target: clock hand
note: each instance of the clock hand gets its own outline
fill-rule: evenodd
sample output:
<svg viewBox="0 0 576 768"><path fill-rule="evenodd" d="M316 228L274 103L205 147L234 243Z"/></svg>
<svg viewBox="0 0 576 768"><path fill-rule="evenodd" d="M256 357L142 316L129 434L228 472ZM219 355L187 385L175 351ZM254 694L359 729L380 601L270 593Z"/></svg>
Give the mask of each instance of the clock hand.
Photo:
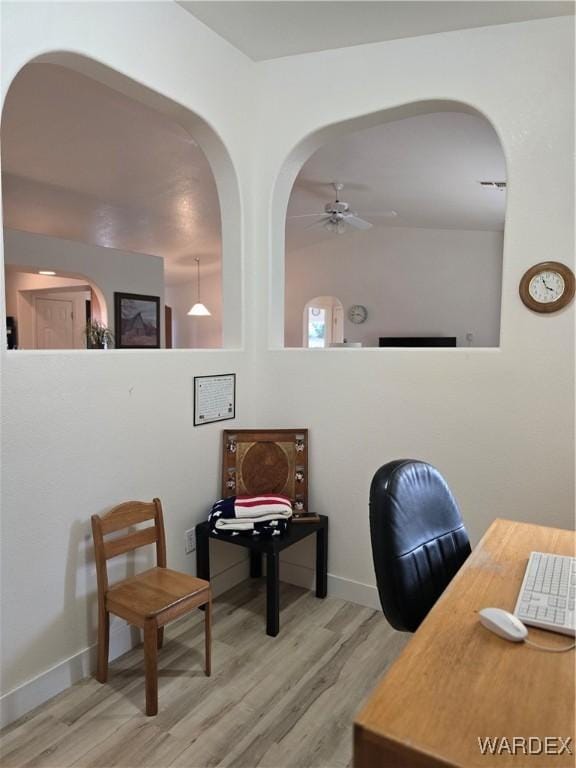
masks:
<svg viewBox="0 0 576 768"><path fill-rule="evenodd" d="M542 276L541 281L542 283L546 289L550 291L554 291L554 289L548 286L543 277Z"/></svg>

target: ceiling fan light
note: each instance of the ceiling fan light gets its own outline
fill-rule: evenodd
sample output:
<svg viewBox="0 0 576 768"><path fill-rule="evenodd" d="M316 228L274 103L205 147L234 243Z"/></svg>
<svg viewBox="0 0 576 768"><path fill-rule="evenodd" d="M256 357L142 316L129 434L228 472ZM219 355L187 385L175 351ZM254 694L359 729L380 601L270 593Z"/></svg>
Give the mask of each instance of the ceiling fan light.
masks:
<svg viewBox="0 0 576 768"><path fill-rule="evenodd" d="M346 231L346 227L344 223L343 222L339 222L336 228L336 230L338 234L342 234Z"/></svg>
<svg viewBox="0 0 576 768"><path fill-rule="evenodd" d="M211 316L211 313L206 307L203 303L197 301L187 313L190 316Z"/></svg>

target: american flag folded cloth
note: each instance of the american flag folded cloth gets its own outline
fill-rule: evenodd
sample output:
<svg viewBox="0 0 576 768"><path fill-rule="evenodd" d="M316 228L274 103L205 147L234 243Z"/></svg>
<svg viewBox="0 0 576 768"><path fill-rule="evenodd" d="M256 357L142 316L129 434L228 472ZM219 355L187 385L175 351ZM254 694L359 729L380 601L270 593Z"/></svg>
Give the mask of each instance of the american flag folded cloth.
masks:
<svg viewBox="0 0 576 768"><path fill-rule="evenodd" d="M287 518L291 516L292 512L292 505L290 499L281 495L263 494L256 496L236 496L234 504L234 513L237 518L261 518L265 516L275 515L279 519Z"/></svg>
<svg viewBox="0 0 576 768"><path fill-rule="evenodd" d="M263 494L258 496L239 496L222 499L214 504L208 518L213 530L228 531L259 531L264 532L263 524L268 523L271 529L285 528L277 523L288 521L292 514L292 505L290 500L285 496L274 494Z"/></svg>

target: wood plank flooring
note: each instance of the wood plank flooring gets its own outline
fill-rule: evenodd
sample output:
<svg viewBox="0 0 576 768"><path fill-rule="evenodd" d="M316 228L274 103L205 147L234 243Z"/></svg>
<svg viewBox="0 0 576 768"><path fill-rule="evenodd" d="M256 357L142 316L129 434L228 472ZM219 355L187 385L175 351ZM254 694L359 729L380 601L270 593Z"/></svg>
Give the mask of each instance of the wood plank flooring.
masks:
<svg viewBox="0 0 576 768"><path fill-rule="evenodd" d="M110 665L109 684L101 685L92 677L79 683L0 732L0 761L3 768L59 768L174 767L189 768L343 768L352 764L352 719L379 679L409 638L391 629L381 613L334 598L317 599L312 592L281 583L281 628L278 638L265 635L265 587L259 579L245 582L215 600L213 628L213 677L203 676L203 615L199 612L166 628L165 644L159 655L159 714L155 717L144 716L144 685L142 648L137 648Z"/></svg>

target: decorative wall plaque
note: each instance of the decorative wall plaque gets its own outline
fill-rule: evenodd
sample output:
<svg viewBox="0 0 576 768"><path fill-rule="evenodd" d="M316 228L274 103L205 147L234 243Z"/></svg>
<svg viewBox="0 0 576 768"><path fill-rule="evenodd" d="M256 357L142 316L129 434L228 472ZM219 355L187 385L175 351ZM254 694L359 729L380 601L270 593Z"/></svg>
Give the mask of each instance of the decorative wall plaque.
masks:
<svg viewBox="0 0 576 768"><path fill-rule="evenodd" d="M234 495L257 495L267 493L277 493L287 496L292 502L295 519L308 511L308 431L304 429L293 430L276 429L274 430L224 430L223 437L222 493L224 498Z"/></svg>
<svg viewBox="0 0 576 768"><path fill-rule="evenodd" d="M223 374L210 376L194 376L194 426L235 418L236 380L236 374Z"/></svg>

